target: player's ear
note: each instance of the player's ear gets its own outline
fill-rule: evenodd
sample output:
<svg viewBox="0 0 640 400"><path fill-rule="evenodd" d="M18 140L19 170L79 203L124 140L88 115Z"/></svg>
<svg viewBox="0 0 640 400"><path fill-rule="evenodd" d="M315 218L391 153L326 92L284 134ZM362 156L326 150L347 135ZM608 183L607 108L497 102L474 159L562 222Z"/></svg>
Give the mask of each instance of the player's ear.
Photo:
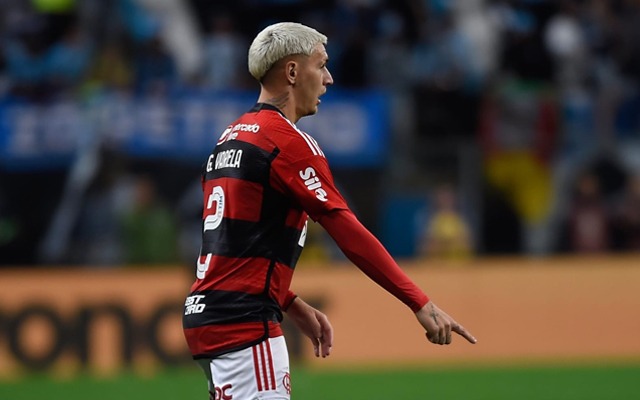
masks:
<svg viewBox="0 0 640 400"><path fill-rule="evenodd" d="M294 85L296 81L297 69L297 63L293 61L289 61L286 65L285 71L287 80L288 80L289 84Z"/></svg>

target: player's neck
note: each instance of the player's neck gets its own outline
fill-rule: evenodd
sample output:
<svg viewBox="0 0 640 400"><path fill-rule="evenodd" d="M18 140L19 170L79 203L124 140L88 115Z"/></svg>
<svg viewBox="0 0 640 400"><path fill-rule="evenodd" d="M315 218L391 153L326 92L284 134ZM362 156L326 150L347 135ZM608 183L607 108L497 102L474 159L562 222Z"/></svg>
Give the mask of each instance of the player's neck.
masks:
<svg viewBox="0 0 640 400"><path fill-rule="evenodd" d="M296 123L301 118L296 115L296 109L293 95L288 91L284 90L276 92L267 90L263 88L258 99L258 103L265 103L274 106L280 110L289 121Z"/></svg>

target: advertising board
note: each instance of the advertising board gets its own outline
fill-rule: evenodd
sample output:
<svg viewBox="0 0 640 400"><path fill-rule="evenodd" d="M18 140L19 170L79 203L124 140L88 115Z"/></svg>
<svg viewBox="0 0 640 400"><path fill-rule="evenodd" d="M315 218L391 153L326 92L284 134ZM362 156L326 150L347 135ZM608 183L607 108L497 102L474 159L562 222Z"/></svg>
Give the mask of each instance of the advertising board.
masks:
<svg viewBox="0 0 640 400"><path fill-rule="evenodd" d="M640 359L640 343L637 339L640 323L637 311L640 307L640 269L637 257L624 258L554 259L539 260L513 259L468 261L465 265L450 265L432 261L403 263L404 268L438 304L471 331L480 340L474 346L456 337L450 346L430 345L409 309L377 286L351 265L299 265L293 283L294 290L329 316L335 330L335 342L332 355L326 359L315 359L308 340L287 323L285 330L292 360L320 367L343 365L441 364L445 363L558 361L616 359ZM190 363L181 328L182 306L192 278L191 271L176 267L157 269L64 269L0 270L0 379L27 371L49 371L66 374L88 371L98 374L116 372L125 368L139 371Z"/></svg>

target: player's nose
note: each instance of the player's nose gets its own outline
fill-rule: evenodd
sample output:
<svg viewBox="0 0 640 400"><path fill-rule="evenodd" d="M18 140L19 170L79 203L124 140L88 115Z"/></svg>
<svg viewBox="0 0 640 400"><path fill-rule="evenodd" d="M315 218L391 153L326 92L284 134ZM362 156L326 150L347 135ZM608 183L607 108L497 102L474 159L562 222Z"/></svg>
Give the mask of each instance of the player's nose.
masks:
<svg viewBox="0 0 640 400"><path fill-rule="evenodd" d="M325 73L323 84L326 86L333 85L334 82L331 74L328 70Z"/></svg>

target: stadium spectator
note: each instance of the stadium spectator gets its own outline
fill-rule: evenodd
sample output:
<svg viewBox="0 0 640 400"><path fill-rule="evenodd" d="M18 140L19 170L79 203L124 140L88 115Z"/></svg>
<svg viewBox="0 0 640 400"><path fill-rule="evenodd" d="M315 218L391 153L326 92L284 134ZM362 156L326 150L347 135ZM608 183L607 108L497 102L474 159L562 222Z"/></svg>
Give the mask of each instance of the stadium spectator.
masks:
<svg viewBox="0 0 640 400"><path fill-rule="evenodd" d="M94 59L90 68L86 83L87 87L92 90L112 92L128 92L133 89L134 75L131 59L126 53L124 41L109 41L103 45Z"/></svg>
<svg viewBox="0 0 640 400"><path fill-rule="evenodd" d="M98 267L117 267L125 262L122 218L132 204L134 186L133 181L126 171L126 164L118 157L104 150L101 156L101 164L96 175L86 190L85 199L80 210L79 215L66 250L66 259L68 263Z"/></svg>
<svg viewBox="0 0 640 400"><path fill-rule="evenodd" d="M473 247L470 227L458 207L458 200L454 187L449 184L443 184L436 188L432 197L433 210L425 229L421 251L423 255L437 258L454 260L467 258L473 253Z"/></svg>
<svg viewBox="0 0 640 400"><path fill-rule="evenodd" d="M636 175L629 178L624 191L621 200L617 206L614 218L614 226L621 250L626 251L640 251L640 175Z"/></svg>
<svg viewBox="0 0 640 400"><path fill-rule="evenodd" d="M381 16L378 22L378 36L373 40L372 45L367 47L367 75L369 78L369 84L378 87L387 88L393 90L406 90L410 82L410 67L406 62L409 56L409 43L405 40L406 28L405 22L399 14L393 11L389 11Z"/></svg>
<svg viewBox="0 0 640 400"><path fill-rule="evenodd" d="M43 38L43 20L33 15L24 24L16 34L10 37L6 37L3 42L3 54L6 65L6 72L9 82L9 91L11 95L34 101L50 97L47 85L47 67L46 63L47 45Z"/></svg>
<svg viewBox="0 0 640 400"><path fill-rule="evenodd" d="M479 130L479 140L482 147L484 168L488 183L498 189L512 205L523 224L523 247L527 252L534 253L538 252L537 231L550 214L553 195L551 167L555 154L558 131L558 109L555 98L548 85L514 78L498 83L486 94L482 108Z"/></svg>
<svg viewBox="0 0 640 400"><path fill-rule="evenodd" d="M589 69L589 62L584 30L580 24L580 8L576 0L562 0L559 13L551 17L544 31L544 43L554 62L554 74L559 90L563 92L583 89L587 82Z"/></svg>
<svg viewBox="0 0 640 400"><path fill-rule="evenodd" d="M244 51L246 47L244 39L235 28L233 16L226 14L216 14L211 17L209 24L208 31L203 39L204 66L203 77L203 82L206 87L216 90L239 88L244 86L245 76L242 72L246 63L246 55Z"/></svg>
<svg viewBox="0 0 640 400"><path fill-rule="evenodd" d="M585 171L579 175L575 183L574 192L570 201L568 213L564 224L563 235L561 239L561 250L569 251L577 253L598 253L610 250L611 242L611 215L603 196L600 182L597 176L590 171Z"/></svg>
<svg viewBox="0 0 640 400"><path fill-rule="evenodd" d="M132 265L172 264L179 261L179 253L178 230L176 222L173 215L157 192L156 185L150 177L140 175L134 182L133 202L130 208L121 216L122 230L122 242L124 246L124 255L125 263Z"/></svg>
<svg viewBox="0 0 640 400"><path fill-rule="evenodd" d="M413 45L408 61L415 109L416 128L418 135L428 136L440 141L445 138L471 135L476 125L476 113L479 103L478 93L479 85L479 73L476 68L477 62L473 57L477 54L471 51L471 43L465 33L456 22L454 13L448 9L425 23L418 42Z"/></svg>
<svg viewBox="0 0 640 400"><path fill-rule="evenodd" d="M93 46L90 42L88 37L78 24L74 23L67 27L61 39L54 44L48 52L47 61L47 77L51 82L51 86L63 92L77 87L85 80L91 61Z"/></svg>
<svg viewBox="0 0 640 400"><path fill-rule="evenodd" d="M178 74L175 61L167 51L160 37L154 36L148 40L136 46L134 65L134 69L135 77L134 81L136 93L150 95L167 94L178 82Z"/></svg>

